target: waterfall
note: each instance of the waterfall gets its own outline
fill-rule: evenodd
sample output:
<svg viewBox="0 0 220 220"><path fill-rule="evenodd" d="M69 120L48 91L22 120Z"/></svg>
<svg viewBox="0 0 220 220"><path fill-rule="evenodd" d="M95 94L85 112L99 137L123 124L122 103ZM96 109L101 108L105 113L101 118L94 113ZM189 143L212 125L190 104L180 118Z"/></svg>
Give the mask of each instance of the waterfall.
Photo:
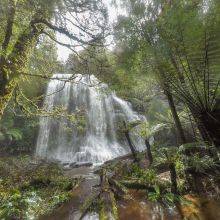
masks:
<svg viewBox="0 0 220 220"><path fill-rule="evenodd" d="M86 162L101 163L105 161L130 152L128 145L123 135L118 132L118 125L124 120L129 122L142 119L144 118L133 111L130 104L116 96L114 92L109 92L106 84L100 83L95 76L83 75L75 75L73 80L66 83L64 79L71 79L72 75L66 74L54 74L48 85L43 107L47 112L51 112L55 109L59 108L66 109L69 115L75 114L77 119L77 112L82 115L81 120L83 125L72 122L65 117L49 117L41 116L39 132L36 149L36 156L42 158L58 160L62 162ZM134 133L132 137L135 145L140 151L145 147L142 139Z"/></svg>

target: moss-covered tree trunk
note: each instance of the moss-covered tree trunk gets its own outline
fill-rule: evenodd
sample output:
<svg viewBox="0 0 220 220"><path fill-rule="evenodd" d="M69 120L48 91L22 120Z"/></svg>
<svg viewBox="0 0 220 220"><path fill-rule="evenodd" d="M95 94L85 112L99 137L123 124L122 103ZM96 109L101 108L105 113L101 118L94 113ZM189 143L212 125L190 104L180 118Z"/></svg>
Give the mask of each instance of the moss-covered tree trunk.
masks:
<svg viewBox="0 0 220 220"><path fill-rule="evenodd" d="M23 32L18 39L14 46L12 51L8 56L6 55L1 57L0 70L0 120L2 116L4 112L4 111L12 97L13 93L22 74L26 72L26 68L27 66L30 53L36 44L39 36L42 32L42 26L35 26L33 21L31 21L29 27L23 31Z"/></svg>
<svg viewBox="0 0 220 220"><path fill-rule="evenodd" d="M118 218L118 214L116 201L114 195L110 187L108 178L105 169L103 169L101 170L100 179L100 183L101 191L99 197L100 202L99 219L102 220L108 220L113 219L117 220Z"/></svg>

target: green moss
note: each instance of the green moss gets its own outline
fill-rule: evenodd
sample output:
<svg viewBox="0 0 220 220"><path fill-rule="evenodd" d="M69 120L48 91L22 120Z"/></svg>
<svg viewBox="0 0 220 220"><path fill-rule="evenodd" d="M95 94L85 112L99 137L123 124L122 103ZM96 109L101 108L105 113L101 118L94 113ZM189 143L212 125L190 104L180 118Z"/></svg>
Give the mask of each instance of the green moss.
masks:
<svg viewBox="0 0 220 220"><path fill-rule="evenodd" d="M102 220L108 220L108 217L106 211L106 207L104 201L100 199L99 202L99 219Z"/></svg>
<svg viewBox="0 0 220 220"><path fill-rule="evenodd" d="M113 215L115 220L120 219L118 217L118 213L117 204L113 193L111 191L110 195L112 203L112 209Z"/></svg>
<svg viewBox="0 0 220 220"><path fill-rule="evenodd" d="M65 202L71 198L71 191L78 183L78 179L72 180L64 176L61 171L59 167L55 164L41 164L35 165L30 163L32 159L27 156L23 157L17 157L1 158L0 163L0 219L8 219L12 218L16 216L20 219L25 219L36 218L49 212L64 202Z"/></svg>
<svg viewBox="0 0 220 220"><path fill-rule="evenodd" d="M141 181L142 181L147 184L155 184L157 181L157 177L156 173L154 169L141 169L137 164L133 164L131 167L131 171L128 176L128 177L137 178Z"/></svg>

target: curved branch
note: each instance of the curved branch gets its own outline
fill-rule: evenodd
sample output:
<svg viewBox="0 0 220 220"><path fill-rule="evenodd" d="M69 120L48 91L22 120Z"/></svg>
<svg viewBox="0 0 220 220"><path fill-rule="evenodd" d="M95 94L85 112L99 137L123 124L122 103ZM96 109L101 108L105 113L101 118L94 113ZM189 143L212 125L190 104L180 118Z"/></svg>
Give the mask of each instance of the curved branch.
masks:
<svg viewBox="0 0 220 220"><path fill-rule="evenodd" d="M71 51L75 53L76 52L73 48L72 49L73 45L64 43L57 40L48 33L44 31L42 33L46 35L52 40L56 43L62 46L66 47L71 50ZM75 45L74 47L78 46L82 46L80 45Z"/></svg>
<svg viewBox="0 0 220 220"><path fill-rule="evenodd" d="M89 41L85 41L75 36L66 29L63 27L57 27L57 26L52 24L48 21L45 19L36 19L36 20L32 22L36 23L40 23L44 24L49 28L60 33L65 35L71 39L80 43L88 45L93 45L92 43L97 41L99 38L98 36Z"/></svg>

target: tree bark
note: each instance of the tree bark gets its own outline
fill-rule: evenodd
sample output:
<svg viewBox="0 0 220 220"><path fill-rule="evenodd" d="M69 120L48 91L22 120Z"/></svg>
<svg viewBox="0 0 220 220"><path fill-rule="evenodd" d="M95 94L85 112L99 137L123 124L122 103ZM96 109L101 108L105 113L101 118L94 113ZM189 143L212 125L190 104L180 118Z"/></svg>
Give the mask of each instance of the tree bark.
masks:
<svg viewBox="0 0 220 220"><path fill-rule="evenodd" d="M177 181L177 176L176 172L175 165L174 163L170 163L169 165L171 180L171 185L172 183L171 188L171 192L174 194L178 194Z"/></svg>
<svg viewBox="0 0 220 220"><path fill-rule="evenodd" d="M194 168L192 169L191 169L187 172L191 174L192 179L191 183L192 183L190 187L191 187L191 188L195 193L200 194L203 192L203 188L202 179L199 172L197 172Z"/></svg>
<svg viewBox="0 0 220 220"><path fill-rule="evenodd" d="M151 150L151 146L147 138L145 139L145 143L147 150L146 148L147 152L147 158L149 161L150 166L153 162L153 158Z"/></svg>
<svg viewBox="0 0 220 220"><path fill-rule="evenodd" d="M187 142L186 139L183 128L182 127L175 105L172 94L167 90L165 89L164 88L164 92L168 100L169 106L171 110L174 121L178 136L179 142L178 140L179 144L185 144Z"/></svg>
<svg viewBox="0 0 220 220"><path fill-rule="evenodd" d="M8 14L5 31L5 34L3 42L1 46L2 46L2 53L0 57L0 120L6 105L2 103L8 103L8 102L11 98L12 93L11 92L7 92L3 91L5 90L4 88L6 85L8 76L6 56L7 56L7 50L12 34L13 27L15 15L16 7L16 1L12 0L10 0L8 4Z"/></svg>
<svg viewBox="0 0 220 220"><path fill-rule="evenodd" d="M2 44L3 55L4 54L6 54L6 51L10 41L11 35L12 37L12 32L15 15L16 7L16 1L14 0L9 0L8 9L8 15L5 34L4 40Z"/></svg>
<svg viewBox="0 0 220 220"><path fill-rule="evenodd" d="M137 153L137 152L134 145L133 144L130 137L129 130L126 125L126 123L127 122L123 121L124 127L124 133L127 140L128 144L133 156L135 161L138 162Z"/></svg>
<svg viewBox="0 0 220 220"><path fill-rule="evenodd" d="M199 125L203 127L207 134L205 141L207 141L211 140L211 141L218 150L220 149L220 110L216 109L215 111L211 112L207 112L201 113L198 117L198 122L202 124L201 125Z"/></svg>
<svg viewBox="0 0 220 220"><path fill-rule="evenodd" d="M11 53L7 57L7 59L4 58L0 64L0 120L10 100L17 85L17 83L23 71L24 73L27 66L30 53L36 44L38 38L42 31L42 27L35 27L31 22L29 26L23 33L22 33L15 44L13 49Z"/></svg>
<svg viewBox="0 0 220 220"><path fill-rule="evenodd" d="M131 140L130 135L128 131L125 131L125 136L127 140L131 151L135 161L137 162L138 161L137 154L136 150Z"/></svg>

